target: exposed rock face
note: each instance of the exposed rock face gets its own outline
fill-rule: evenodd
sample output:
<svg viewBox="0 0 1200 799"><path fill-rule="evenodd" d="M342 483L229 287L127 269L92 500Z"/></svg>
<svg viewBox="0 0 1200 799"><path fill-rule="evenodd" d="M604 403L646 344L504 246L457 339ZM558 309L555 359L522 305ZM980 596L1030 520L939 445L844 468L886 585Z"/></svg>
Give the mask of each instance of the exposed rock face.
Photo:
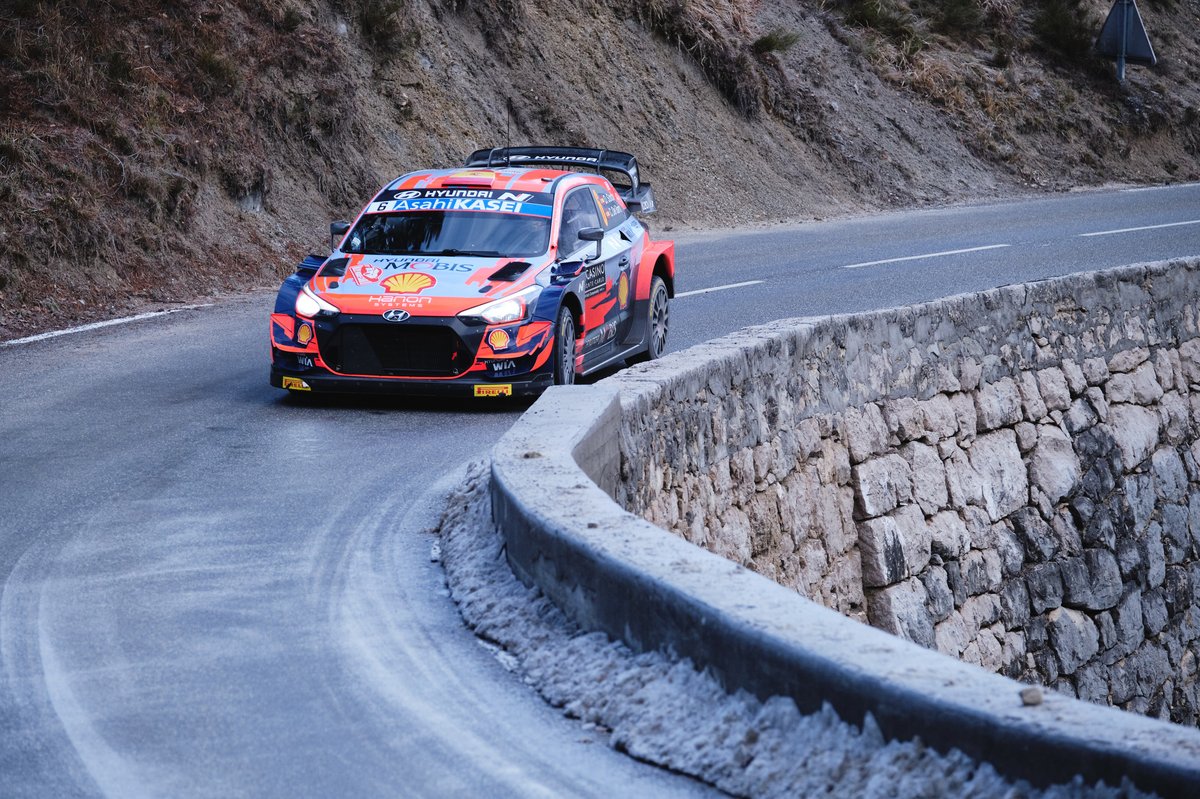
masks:
<svg viewBox="0 0 1200 799"><path fill-rule="evenodd" d="M694 375L696 362L707 360L706 381L670 378L670 360L650 367L668 372L661 395L636 414L623 436L624 470L618 499L650 520L846 614L988 669L1102 702L1195 725L1200 716L1200 376L1200 259L1075 276L872 314L766 326L738 333L716 354L683 355L676 373Z"/></svg>

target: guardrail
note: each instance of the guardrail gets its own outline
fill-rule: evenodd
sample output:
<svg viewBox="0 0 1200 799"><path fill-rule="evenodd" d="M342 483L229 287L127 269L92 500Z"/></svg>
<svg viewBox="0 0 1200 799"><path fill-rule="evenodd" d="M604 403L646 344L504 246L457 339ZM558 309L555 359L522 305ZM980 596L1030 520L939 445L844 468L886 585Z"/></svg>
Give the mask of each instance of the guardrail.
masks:
<svg viewBox="0 0 1200 799"><path fill-rule="evenodd" d="M956 749L992 765L1002 774L1040 785L1068 782L1079 774L1088 783L1118 784L1124 779L1165 796L1194 796L1200 781L1200 731L1069 698L1046 689L1041 704L1026 704L1021 697L1023 685L850 620L740 566L690 544L621 508L613 499L621 472L622 390L629 409L637 408L636 390L659 376L704 384L704 355L681 353L666 368L628 376L622 383L551 388L514 426L493 451L491 490L495 521L505 537L510 565L523 581L537 586L576 623L620 639L637 651L660 650L691 659L700 668L710 670L730 692L743 689L761 697L790 696L803 712L812 712L828 701L842 719L859 725L869 712L887 738L905 740L917 737L941 751ZM729 352L743 337L704 346L706 354Z"/></svg>

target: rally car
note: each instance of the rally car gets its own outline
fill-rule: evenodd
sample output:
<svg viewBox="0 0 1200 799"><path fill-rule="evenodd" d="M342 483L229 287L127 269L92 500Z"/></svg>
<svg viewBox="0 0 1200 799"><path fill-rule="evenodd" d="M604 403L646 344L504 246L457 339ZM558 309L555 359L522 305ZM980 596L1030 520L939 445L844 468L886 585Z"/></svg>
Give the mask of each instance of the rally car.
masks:
<svg viewBox="0 0 1200 799"><path fill-rule="evenodd" d="M271 385L294 392L387 392L488 397L530 395L617 363L658 358L665 348L675 270L674 242L652 240L634 213L651 213L655 207L651 185L641 182L635 156L615 151L561 147L509 147L476 151L460 169L409 172L387 184L352 222L331 224L332 252L328 257L308 256L281 286L271 318Z"/></svg>

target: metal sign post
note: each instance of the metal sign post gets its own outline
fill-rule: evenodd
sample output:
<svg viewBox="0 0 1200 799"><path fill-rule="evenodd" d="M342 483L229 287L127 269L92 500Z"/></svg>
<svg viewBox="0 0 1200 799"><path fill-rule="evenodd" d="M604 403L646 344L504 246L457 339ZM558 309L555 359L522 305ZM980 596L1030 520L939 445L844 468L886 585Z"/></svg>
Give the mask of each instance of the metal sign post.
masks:
<svg viewBox="0 0 1200 799"><path fill-rule="evenodd" d="M1127 49L1128 24L1130 3L1130 0L1119 0L1120 15L1119 34L1120 39L1119 52L1117 59L1117 76L1119 82L1123 82L1125 78L1125 68ZM1114 12L1119 7L1114 4Z"/></svg>
<svg viewBox="0 0 1200 799"><path fill-rule="evenodd" d="M1118 81L1124 82L1126 63L1155 66L1156 59L1135 0L1116 0L1100 32L1095 44L1095 50L1100 55L1116 60Z"/></svg>

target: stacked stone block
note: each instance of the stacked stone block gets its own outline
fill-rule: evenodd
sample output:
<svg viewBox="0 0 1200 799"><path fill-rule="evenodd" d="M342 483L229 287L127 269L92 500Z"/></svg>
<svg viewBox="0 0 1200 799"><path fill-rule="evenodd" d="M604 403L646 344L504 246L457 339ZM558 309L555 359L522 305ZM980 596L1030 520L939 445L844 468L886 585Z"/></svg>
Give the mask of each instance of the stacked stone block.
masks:
<svg viewBox="0 0 1200 799"><path fill-rule="evenodd" d="M647 519L842 612L981 667L1100 702L1193 725L1200 719L1197 679L1200 631L1200 259L1061 278L873 314L784 322L743 332L673 366L653 384L628 375L620 500Z"/></svg>

